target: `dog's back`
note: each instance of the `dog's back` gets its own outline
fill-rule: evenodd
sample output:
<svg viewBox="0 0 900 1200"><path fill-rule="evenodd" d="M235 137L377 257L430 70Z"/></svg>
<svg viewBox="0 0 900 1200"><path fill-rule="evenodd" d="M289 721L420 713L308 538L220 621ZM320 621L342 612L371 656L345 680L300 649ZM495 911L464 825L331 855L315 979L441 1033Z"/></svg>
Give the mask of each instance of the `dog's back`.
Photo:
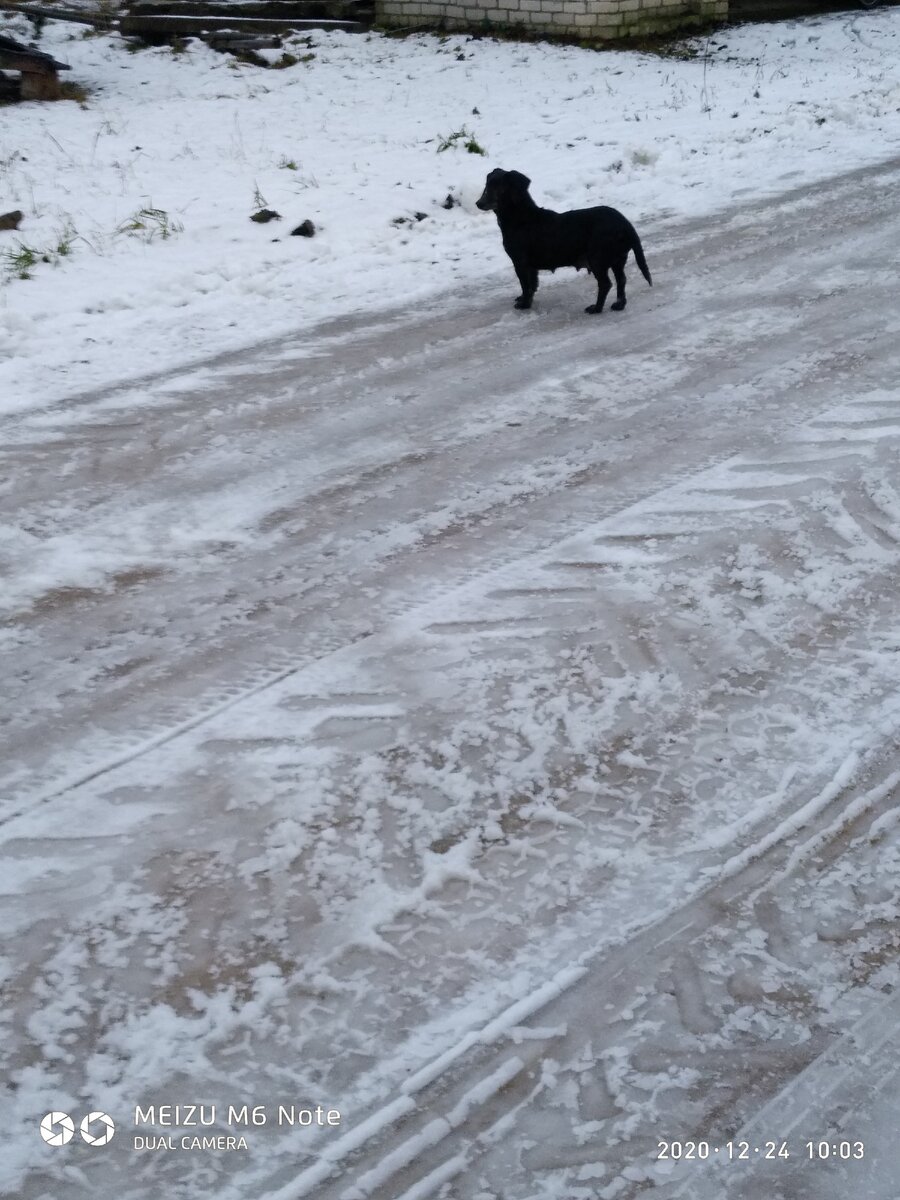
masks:
<svg viewBox="0 0 900 1200"><path fill-rule="evenodd" d="M580 269L589 267L599 254L628 252L639 241L632 225L618 210L607 206L597 206L559 213L549 209L537 208L532 215L534 220L529 239L533 265L540 270L554 270L559 267L570 266Z"/></svg>

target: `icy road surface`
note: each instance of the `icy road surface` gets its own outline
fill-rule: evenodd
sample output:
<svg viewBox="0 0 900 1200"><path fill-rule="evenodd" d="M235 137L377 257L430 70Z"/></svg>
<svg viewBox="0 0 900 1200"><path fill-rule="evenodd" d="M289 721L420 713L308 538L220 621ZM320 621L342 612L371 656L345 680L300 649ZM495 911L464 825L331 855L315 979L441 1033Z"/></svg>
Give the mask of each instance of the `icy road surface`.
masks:
<svg viewBox="0 0 900 1200"><path fill-rule="evenodd" d="M701 223L641 230L656 287L632 274L628 312L587 318L591 281L569 273L544 277L534 312L514 313L512 270L471 294L369 323L359 315L202 369L47 407L13 423L3 446L4 670L3 843L5 1060L3 1194L47 1198L281 1200L495 1200L682 1197L896 1200L898 1011L900 448L900 160ZM245 1128L246 1151L136 1151L133 1136L186 1132L131 1127L135 1105L203 1103L217 1107L215 1132L227 1134L227 1105L323 1105L341 1110L339 1129ZM109 1147L44 1145L36 1125L49 1110L111 1113L119 1128ZM675 1163L657 1157L662 1141L709 1141L710 1160ZM864 1144L863 1158L808 1161L808 1142ZM727 1140L751 1147L747 1161L724 1159Z"/></svg>

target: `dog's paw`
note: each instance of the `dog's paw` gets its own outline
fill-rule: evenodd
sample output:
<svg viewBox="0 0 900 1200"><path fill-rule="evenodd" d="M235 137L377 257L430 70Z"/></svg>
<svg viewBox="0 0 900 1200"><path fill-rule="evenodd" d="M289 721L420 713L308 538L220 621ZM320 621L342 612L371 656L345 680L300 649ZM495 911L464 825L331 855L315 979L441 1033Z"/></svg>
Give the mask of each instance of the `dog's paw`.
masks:
<svg viewBox="0 0 900 1200"><path fill-rule="evenodd" d="M603 312L602 306L597 304L592 304L587 306L584 311L589 314L597 314Z"/></svg>
<svg viewBox="0 0 900 1200"><path fill-rule="evenodd" d="M611 309L614 311L621 311L625 309L626 305L626 300L620 300L622 301L617 300L611 304Z"/></svg>
<svg viewBox="0 0 900 1200"><path fill-rule="evenodd" d="M527 310L531 308L531 300L521 296L514 301L514 308L522 310Z"/></svg>

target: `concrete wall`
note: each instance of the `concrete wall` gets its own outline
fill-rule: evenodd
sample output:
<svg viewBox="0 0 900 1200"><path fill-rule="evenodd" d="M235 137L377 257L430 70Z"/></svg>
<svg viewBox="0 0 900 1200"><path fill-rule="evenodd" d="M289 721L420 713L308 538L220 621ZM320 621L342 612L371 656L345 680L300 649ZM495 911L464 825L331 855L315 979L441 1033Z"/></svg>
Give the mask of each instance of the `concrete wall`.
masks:
<svg viewBox="0 0 900 1200"><path fill-rule="evenodd" d="M491 26L508 31L519 27L528 32L583 39L610 39L690 28L706 21L727 19L729 0L447 0L376 0L376 23L384 27L465 29L487 31Z"/></svg>

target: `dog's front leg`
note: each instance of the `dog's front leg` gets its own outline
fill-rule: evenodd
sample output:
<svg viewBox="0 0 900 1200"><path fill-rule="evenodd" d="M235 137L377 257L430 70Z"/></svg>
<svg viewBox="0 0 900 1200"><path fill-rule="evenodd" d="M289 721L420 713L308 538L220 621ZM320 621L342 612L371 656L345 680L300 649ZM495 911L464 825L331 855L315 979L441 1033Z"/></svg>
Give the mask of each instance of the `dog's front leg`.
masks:
<svg viewBox="0 0 900 1200"><path fill-rule="evenodd" d="M531 309L533 297L538 285L538 271L523 261L518 261L513 264L522 289L522 294L515 299L514 306L519 309Z"/></svg>

